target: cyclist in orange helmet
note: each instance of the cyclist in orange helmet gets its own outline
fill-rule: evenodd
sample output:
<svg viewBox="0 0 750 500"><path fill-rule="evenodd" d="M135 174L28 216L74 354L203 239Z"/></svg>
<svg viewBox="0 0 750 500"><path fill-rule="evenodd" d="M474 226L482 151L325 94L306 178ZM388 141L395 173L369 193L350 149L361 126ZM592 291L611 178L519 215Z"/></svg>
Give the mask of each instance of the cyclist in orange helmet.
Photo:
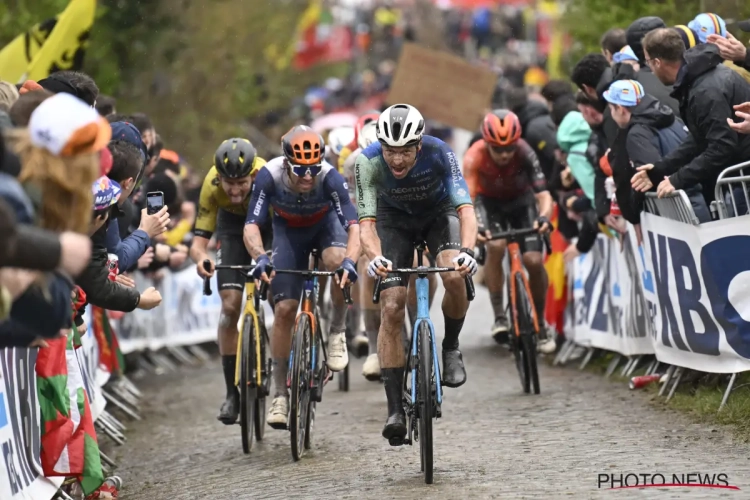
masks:
<svg viewBox="0 0 750 500"><path fill-rule="evenodd" d="M273 274L269 269L271 262L265 251L260 229L268 217L269 207L273 208L273 268L308 270L310 252L314 248L320 249L323 266L328 271L341 270L345 271L339 287L357 280L356 263L360 254L360 241L357 212L350 198L345 180L334 167L324 160L325 146L323 138L308 126L295 126L282 139L283 155L270 161L260 169L256 177L245 223L244 237L245 247L256 262L253 277L269 282ZM272 290L275 307L271 346L274 368L273 376L274 398L267 420L271 427L286 430L289 406L286 382L292 332L304 281L303 277L286 274L281 274L273 278ZM332 312L327 353L327 366L337 373L346 367L348 360L345 330L347 308L341 293L331 293Z"/></svg>
<svg viewBox="0 0 750 500"><path fill-rule="evenodd" d="M478 242L484 242L490 231L500 231L538 227L541 234L551 229L550 219L553 209L553 201L537 156L531 147L521 138L522 130L519 118L510 110L498 109L486 114L481 127L482 139L474 143L464 156L463 168L470 195L474 202L479 229ZM500 344L508 343L509 327L503 297L505 285L503 267L506 245L504 239L486 242L485 280L489 291L495 317L492 333L494 339ZM547 286L547 276L543 264L541 238L535 235L526 238L522 245L524 264L528 271L532 294L536 309L543 318ZM540 338L539 349L544 352L551 352L555 347L554 338L546 340Z"/></svg>

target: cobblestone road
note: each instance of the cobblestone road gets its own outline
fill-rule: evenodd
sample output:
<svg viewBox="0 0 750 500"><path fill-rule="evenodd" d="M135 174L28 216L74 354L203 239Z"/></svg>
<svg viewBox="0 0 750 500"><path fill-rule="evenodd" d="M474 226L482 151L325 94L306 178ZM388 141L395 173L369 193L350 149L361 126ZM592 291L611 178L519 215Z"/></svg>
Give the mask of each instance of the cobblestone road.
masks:
<svg viewBox="0 0 750 500"><path fill-rule="evenodd" d="M219 363L139 383L146 395L144 421L129 423L128 442L115 452L126 487L121 497L130 500L193 499L263 499L314 498L401 499L434 498L444 499L653 498L750 498L750 456L747 445L735 444L724 429L690 423L680 415L650 406L645 395L571 368L541 367L542 395L522 395L512 359L486 336L491 316L486 289L479 289L460 341L468 369L467 385L446 391L443 413L435 428L435 484L425 485L420 471L418 447L391 448L380 436L386 408L382 385L366 381L360 376L361 360L354 360L351 393L341 393L330 383L318 408L314 450L299 463L292 462L288 433L267 428L265 441L255 444L252 455L242 455L238 426L226 427L214 419L224 392ZM597 489L597 475L629 473L663 473L669 482L673 473L727 474L729 482L743 491L696 488L605 491ZM438 307L434 308L437 326L443 330Z"/></svg>

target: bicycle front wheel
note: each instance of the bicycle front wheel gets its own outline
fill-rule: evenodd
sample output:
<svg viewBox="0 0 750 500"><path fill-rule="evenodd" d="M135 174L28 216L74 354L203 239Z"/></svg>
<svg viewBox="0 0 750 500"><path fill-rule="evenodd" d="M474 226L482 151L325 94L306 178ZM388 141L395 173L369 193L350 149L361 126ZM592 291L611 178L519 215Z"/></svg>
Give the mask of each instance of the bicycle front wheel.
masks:
<svg viewBox="0 0 750 500"><path fill-rule="evenodd" d="M536 355L537 355L536 347L537 341L530 298L527 292L522 276L516 275L516 311L520 336L515 337L516 355L516 359L519 375L523 372L522 381L522 385L525 393L530 393L533 386L534 394L540 394L540 388Z"/></svg>
<svg viewBox="0 0 750 500"><path fill-rule="evenodd" d="M252 378L253 369L255 362L255 331L253 319L252 315L247 315L244 319L241 343L240 358L240 374L239 381L240 403L240 416L241 432L243 452L249 454L252 447L254 429L255 409L257 389Z"/></svg>
<svg viewBox="0 0 750 500"><path fill-rule="evenodd" d="M303 313L298 319L294 332L291 375L290 413L289 426L291 433L291 444L293 460L298 461L303 455L309 409L310 405L311 353L311 328L309 317Z"/></svg>
<svg viewBox="0 0 750 500"><path fill-rule="evenodd" d="M272 366L272 360L268 357L268 336L266 330L264 313L262 308L260 308L258 314L260 330L255 340L260 343L261 375L261 386L256 389L256 395L254 409L255 437L258 442L262 441L266 424L266 397L269 392L269 388Z"/></svg>
<svg viewBox="0 0 750 500"><path fill-rule="evenodd" d="M433 484L433 428L434 404L432 387L433 385L434 369L432 345L428 323L422 320L419 327L419 335L418 356L419 362L418 379L419 423L419 435L421 459L426 484Z"/></svg>

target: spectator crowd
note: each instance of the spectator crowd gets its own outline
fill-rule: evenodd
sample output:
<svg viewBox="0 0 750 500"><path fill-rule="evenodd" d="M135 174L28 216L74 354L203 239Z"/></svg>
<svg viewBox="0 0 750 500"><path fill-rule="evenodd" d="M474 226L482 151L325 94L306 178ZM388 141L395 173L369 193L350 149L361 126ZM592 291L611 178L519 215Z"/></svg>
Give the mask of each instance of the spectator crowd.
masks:
<svg viewBox="0 0 750 500"><path fill-rule="evenodd" d="M87 306L122 312L156 309L163 299L154 286L138 292L132 272L139 270L158 283L168 268L178 270L186 263L201 180L175 151L166 150L152 122L145 114L119 115L113 98L101 95L94 81L83 72L61 71L37 82L27 80L22 86L0 81L0 231L0 348L33 346L47 349L53 340L87 332L83 314ZM146 192L163 192L165 206L155 213L146 209ZM88 498L105 498L116 490L115 483L105 482Z"/></svg>
<svg viewBox="0 0 750 500"><path fill-rule="evenodd" d="M638 18L625 28L612 28L601 36L601 52L588 54L575 64L570 77L576 90L565 80L551 80L541 90L541 98L523 88L512 89L495 107L508 107L519 116L523 129L523 136L536 151L559 207L559 229L571 244L564 254L568 260L590 250L599 231L606 231L613 235L625 233L624 220L634 224L639 235L640 214L644 207L646 192L665 198L678 190L686 192L698 222L710 222L717 178L724 169L750 159L750 60L746 47L727 30L725 21L714 13L701 13L685 25L669 27L658 17ZM747 214L746 194L736 192L736 215ZM738 23L739 30L750 33L750 20Z"/></svg>

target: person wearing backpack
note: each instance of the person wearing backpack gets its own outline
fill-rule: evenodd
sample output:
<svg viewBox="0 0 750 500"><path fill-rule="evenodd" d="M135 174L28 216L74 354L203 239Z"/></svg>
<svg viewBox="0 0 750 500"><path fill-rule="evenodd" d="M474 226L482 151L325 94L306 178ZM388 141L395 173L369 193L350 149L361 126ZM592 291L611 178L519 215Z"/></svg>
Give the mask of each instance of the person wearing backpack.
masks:
<svg viewBox="0 0 750 500"><path fill-rule="evenodd" d="M655 163L679 147L689 133L683 123L668 106L664 105L656 98L644 92L643 86L636 80L618 80L613 82L603 96L609 104L612 116L620 129L608 156L615 182L616 196L623 217L633 224L640 224L640 213L643 208L644 195L633 190L631 186L631 179L639 166ZM710 221L711 217L700 184L685 190L691 202L696 216L701 223Z"/></svg>

